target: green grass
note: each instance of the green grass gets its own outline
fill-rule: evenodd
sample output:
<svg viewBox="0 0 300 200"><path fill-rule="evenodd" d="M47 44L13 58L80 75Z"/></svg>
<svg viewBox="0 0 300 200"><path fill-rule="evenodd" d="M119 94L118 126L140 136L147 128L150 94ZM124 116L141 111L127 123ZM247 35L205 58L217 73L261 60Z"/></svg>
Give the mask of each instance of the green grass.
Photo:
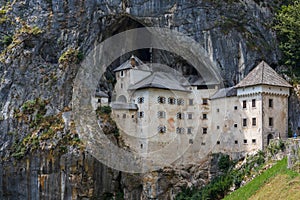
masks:
<svg viewBox="0 0 300 200"><path fill-rule="evenodd" d="M300 175L296 172L287 169L287 158L284 158L276 163L274 166L267 170L247 184L224 198L224 200L235 200L248 199L260 190L265 184L269 183L272 179L278 175L287 175L289 179L292 179Z"/></svg>

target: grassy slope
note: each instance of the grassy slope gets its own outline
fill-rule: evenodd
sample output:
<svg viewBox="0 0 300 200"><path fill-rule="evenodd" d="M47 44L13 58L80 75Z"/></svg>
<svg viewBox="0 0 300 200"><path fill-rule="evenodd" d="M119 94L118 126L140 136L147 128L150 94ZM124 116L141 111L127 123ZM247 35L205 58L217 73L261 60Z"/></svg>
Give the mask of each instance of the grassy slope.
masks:
<svg viewBox="0 0 300 200"><path fill-rule="evenodd" d="M223 199L228 200L261 199L265 200L270 199L270 200L281 199L300 199L300 174L287 169L287 159L285 158L278 162L271 168L267 170L256 178L247 184Z"/></svg>

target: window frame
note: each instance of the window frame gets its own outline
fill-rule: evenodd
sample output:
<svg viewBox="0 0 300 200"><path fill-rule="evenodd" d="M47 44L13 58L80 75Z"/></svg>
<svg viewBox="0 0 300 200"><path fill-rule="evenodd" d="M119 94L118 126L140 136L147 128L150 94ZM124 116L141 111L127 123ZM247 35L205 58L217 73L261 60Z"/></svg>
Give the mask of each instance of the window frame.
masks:
<svg viewBox="0 0 300 200"><path fill-rule="evenodd" d="M273 99L269 99L268 106L269 108L273 108L274 104L274 103Z"/></svg>
<svg viewBox="0 0 300 200"><path fill-rule="evenodd" d="M269 117L269 122L268 120L269 127L273 127L274 125L274 121L273 117Z"/></svg>
<svg viewBox="0 0 300 200"><path fill-rule="evenodd" d="M253 117L252 120L252 126L256 126L257 124L257 122L256 117Z"/></svg>
<svg viewBox="0 0 300 200"><path fill-rule="evenodd" d="M158 111L157 113L157 117L161 119L164 118L166 118L166 112L164 111Z"/></svg>
<svg viewBox="0 0 300 200"><path fill-rule="evenodd" d="M202 127L202 134L207 134L208 132L208 128L206 127Z"/></svg>
<svg viewBox="0 0 300 200"><path fill-rule="evenodd" d="M252 108L256 108L256 99L252 99Z"/></svg>
<svg viewBox="0 0 300 200"><path fill-rule="evenodd" d="M169 97L168 100L168 104L173 105L177 104L176 103L176 98L172 97Z"/></svg>
<svg viewBox="0 0 300 200"><path fill-rule="evenodd" d="M144 102L144 97L138 97L137 100L138 105L139 104L143 104Z"/></svg>
<svg viewBox="0 0 300 200"><path fill-rule="evenodd" d="M158 133L166 133L166 126L162 125L159 125L157 129L158 129Z"/></svg>
<svg viewBox="0 0 300 200"><path fill-rule="evenodd" d="M242 121L242 127L247 127L248 122L247 124L247 118L243 118Z"/></svg>
<svg viewBox="0 0 300 200"><path fill-rule="evenodd" d="M160 104L165 104L166 102L166 97L162 96L158 96L157 98L157 102Z"/></svg>
<svg viewBox="0 0 300 200"><path fill-rule="evenodd" d="M243 109L247 109L247 100L243 100L242 103L242 107Z"/></svg>
<svg viewBox="0 0 300 200"><path fill-rule="evenodd" d="M202 98L202 105L208 105L208 98Z"/></svg>

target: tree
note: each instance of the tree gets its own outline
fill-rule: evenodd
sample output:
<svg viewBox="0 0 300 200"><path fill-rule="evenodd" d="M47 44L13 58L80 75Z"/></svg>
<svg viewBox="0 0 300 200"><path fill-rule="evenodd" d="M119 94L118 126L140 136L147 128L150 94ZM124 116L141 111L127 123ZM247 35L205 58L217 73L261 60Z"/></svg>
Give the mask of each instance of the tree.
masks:
<svg viewBox="0 0 300 200"><path fill-rule="evenodd" d="M300 2L295 0L293 4L287 5L282 6L276 16L276 21L275 28L280 45L280 48L283 54L282 60L284 64L290 67L297 71L300 71Z"/></svg>

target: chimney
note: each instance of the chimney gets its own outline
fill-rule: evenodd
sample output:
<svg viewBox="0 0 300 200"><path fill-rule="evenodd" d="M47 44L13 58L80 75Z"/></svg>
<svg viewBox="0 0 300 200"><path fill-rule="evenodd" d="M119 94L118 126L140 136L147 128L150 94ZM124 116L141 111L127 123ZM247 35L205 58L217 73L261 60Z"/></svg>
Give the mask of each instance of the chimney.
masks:
<svg viewBox="0 0 300 200"><path fill-rule="evenodd" d="M132 62L130 62L132 67L135 67L136 65L136 61L133 55L130 60Z"/></svg>

